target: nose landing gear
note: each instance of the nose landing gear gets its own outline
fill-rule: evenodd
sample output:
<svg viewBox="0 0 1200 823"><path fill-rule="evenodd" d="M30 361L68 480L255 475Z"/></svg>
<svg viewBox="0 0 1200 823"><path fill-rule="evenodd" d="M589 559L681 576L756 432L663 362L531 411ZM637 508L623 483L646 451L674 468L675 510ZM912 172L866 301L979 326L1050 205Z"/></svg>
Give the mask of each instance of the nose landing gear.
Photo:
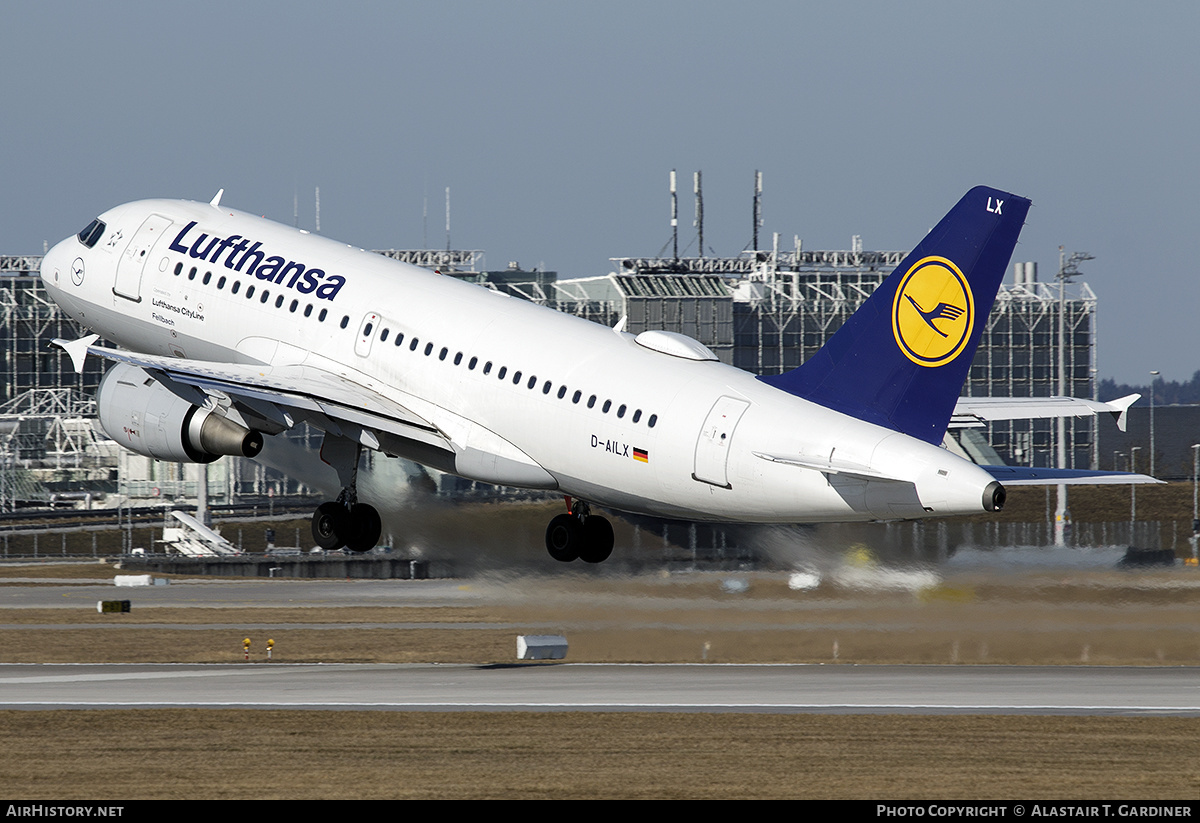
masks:
<svg viewBox="0 0 1200 823"><path fill-rule="evenodd" d="M614 534L610 522L602 516L590 514L590 507L586 502L577 500L572 503L569 497L570 514L559 514L551 520L546 533L546 547L551 557L561 562L569 562L580 559L588 563L601 563L611 555L614 544Z"/></svg>

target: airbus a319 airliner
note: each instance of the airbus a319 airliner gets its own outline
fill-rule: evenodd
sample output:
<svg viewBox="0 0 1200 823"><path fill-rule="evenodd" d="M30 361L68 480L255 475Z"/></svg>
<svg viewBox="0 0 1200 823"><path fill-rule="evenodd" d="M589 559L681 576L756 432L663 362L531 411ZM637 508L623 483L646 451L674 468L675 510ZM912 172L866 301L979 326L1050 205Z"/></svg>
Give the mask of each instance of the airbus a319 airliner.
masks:
<svg viewBox="0 0 1200 823"><path fill-rule="evenodd" d="M996 404L960 402L957 398L1030 205L1029 200L982 186L968 192L816 355L791 373L761 378L721 363L705 345L679 334L654 330L635 335L596 324L222 206L220 201L145 200L112 208L45 254L41 275L50 294L68 314L97 334L61 344L80 370L88 353L112 360L98 391L99 420L110 436L138 454L171 461L208 463L222 455L256 456L264 439L306 422L325 432L320 456L337 470L344 490L313 515L313 537L320 546L365 551L378 543L382 527L376 508L358 499L356 475L363 448L488 483L560 491L569 507L547 526L546 547L557 560L603 561L613 549L613 529L593 506L681 519L770 523L903 519L998 511L1006 499L1002 483L1107 479L1098 473L979 467L941 447L952 415L1031 417ZM1084 404L1039 415L1087 414L1115 407ZM99 335L120 348L95 345Z"/></svg>

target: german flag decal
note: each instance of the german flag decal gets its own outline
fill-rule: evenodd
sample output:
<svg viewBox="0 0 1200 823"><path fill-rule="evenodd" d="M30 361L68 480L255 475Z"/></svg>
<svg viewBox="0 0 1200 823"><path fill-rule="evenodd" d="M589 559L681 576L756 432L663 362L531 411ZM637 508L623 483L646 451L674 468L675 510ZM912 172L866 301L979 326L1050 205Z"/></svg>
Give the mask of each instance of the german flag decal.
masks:
<svg viewBox="0 0 1200 823"><path fill-rule="evenodd" d="M633 450L633 457L634 459L644 463L648 463L648 451L641 449L635 447Z"/></svg>

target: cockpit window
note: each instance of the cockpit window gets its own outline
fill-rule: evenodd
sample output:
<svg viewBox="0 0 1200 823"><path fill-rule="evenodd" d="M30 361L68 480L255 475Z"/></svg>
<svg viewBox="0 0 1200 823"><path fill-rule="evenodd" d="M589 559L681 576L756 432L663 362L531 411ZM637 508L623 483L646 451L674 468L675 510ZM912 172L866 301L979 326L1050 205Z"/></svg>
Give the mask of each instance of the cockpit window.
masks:
<svg viewBox="0 0 1200 823"><path fill-rule="evenodd" d="M90 222L77 236L81 243L90 248L94 247L105 231L107 225L97 218Z"/></svg>

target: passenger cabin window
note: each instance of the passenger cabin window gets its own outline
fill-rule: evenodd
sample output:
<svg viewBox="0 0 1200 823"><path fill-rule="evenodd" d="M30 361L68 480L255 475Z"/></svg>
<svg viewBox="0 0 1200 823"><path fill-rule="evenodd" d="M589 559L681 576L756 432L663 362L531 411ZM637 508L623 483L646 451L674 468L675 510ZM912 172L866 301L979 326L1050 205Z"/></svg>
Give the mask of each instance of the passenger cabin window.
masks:
<svg viewBox="0 0 1200 823"><path fill-rule="evenodd" d="M81 243L89 248L93 248L103 234L106 229L106 224L97 218L90 222L77 236Z"/></svg>

